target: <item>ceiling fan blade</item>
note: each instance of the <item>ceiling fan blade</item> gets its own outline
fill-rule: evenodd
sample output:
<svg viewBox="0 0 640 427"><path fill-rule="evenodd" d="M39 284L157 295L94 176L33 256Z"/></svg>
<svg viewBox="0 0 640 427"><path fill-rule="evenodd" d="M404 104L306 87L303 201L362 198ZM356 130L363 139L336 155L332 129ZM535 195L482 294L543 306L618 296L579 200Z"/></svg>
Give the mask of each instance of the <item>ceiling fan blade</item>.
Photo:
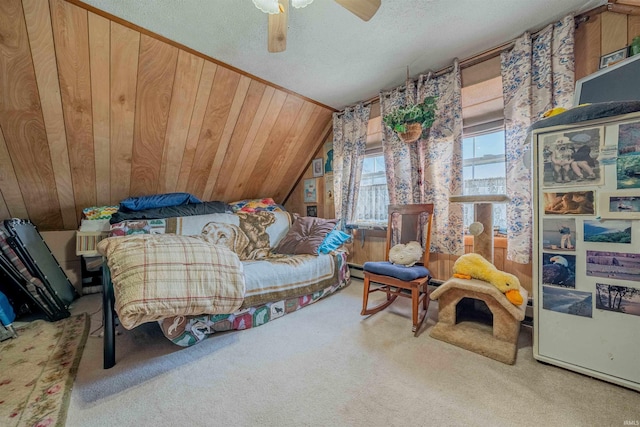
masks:
<svg viewBox="0 0 640 427"><path fill-rule="evenodd" d="M339 4L363 20L368 21L374 16L381 4L381 0L334 0Z"/></svg>
<svg viewBox="0 0 640 427"><path fill-rule="evenodd" d="M288 12L288 0L280 3L282 12L278 14L268 14L268 52L275 53L285 51L286 47Z"/></svg>

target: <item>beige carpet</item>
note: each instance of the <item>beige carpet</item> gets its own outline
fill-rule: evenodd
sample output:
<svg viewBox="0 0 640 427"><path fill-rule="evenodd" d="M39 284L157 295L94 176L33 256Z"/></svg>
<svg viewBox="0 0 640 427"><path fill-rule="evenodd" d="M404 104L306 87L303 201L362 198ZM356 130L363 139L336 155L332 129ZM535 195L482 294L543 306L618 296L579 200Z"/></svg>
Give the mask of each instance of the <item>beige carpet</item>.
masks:
<svg viewBox="0 0 640 427"><path fill-rule="evenodd" d="M523 327L516 364L510 366L429 337L428 331L435 323L437 307L433 302L419 336L414 339L411 329L409 300L399 300L386 310L368 318L360 317L362 281L354 280L351 286L307 308L257 328L214 336L191 348L181 349L164 338L156 324L148 324L118 336L117 365L111 370L102 370L102 339L90 337L80 365L67 417L67 426L411 426L622 426L626 420L640 420L640 393L533 360L530 328ZM99 297L92 295L79 300L73 310L92 311L91 304L99 304Z"/></svg>
<svg viewBox="0 0 640 427"><path fill-rule="evenodd" d="M71 389L89 329L89 318L85 313L55 322L37 320L17 329L18 338L0 342L0 426L64 426Z"/></svg>

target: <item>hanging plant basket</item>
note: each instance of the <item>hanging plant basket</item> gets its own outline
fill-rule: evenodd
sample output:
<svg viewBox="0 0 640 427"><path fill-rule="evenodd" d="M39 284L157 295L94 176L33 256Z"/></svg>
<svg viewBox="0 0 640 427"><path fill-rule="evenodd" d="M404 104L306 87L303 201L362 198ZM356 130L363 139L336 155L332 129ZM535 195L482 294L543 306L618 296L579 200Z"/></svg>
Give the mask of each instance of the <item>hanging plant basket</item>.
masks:
<svg viewBox="0 0 640 427"><path fill-rule="evenodd" d="M435 113L437 109L436 97L426 97L422 103L397 108L384 116L383 120L384 124L397 133L403 142L410 143L417 141L421 136L425 138L435 120Z"/></svg>
<svg viewBox="0 0 640 427"><path fill-rule="evenodd" d="M411 143L417 141L420 137L422 133L422 127L421 123L412 123L406 125L407 130L406 132L398 133L399 138L406 143Z"/></svg>

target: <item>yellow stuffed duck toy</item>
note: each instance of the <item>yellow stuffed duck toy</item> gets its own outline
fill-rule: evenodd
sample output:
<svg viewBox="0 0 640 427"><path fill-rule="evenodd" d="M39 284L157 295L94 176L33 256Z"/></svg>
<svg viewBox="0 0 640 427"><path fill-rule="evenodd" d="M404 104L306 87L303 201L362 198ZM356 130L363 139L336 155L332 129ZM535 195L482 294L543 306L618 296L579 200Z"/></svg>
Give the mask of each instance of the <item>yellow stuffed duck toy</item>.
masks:
<svg viewBox="0 0 640 427"><path fill-rule="evenodd" d="M467 279L472 278L488 282L492 284L505 295L508 300L515 305L520 305L524 302L520 290L520 283L517 277L512 274L499 270L482 256L476 253L469 253L459 257L453 266L453 276L458 278Z"/></svg>

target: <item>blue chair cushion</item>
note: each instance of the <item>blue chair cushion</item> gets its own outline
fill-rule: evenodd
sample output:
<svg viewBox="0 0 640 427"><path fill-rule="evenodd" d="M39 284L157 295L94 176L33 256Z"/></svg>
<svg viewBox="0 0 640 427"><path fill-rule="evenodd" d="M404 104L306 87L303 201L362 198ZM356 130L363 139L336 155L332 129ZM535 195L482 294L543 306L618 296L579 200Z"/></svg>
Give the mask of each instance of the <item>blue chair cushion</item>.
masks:
<svg viewBox="0 0 640 427"><path fill-rule="evenodd" d="M397 265L390 262L366 262L363 266L363 271L375 274L389 276L405 281L409 281L428 276L431 274L425 266L417 266L408 267L401 265Z"/></svg>

